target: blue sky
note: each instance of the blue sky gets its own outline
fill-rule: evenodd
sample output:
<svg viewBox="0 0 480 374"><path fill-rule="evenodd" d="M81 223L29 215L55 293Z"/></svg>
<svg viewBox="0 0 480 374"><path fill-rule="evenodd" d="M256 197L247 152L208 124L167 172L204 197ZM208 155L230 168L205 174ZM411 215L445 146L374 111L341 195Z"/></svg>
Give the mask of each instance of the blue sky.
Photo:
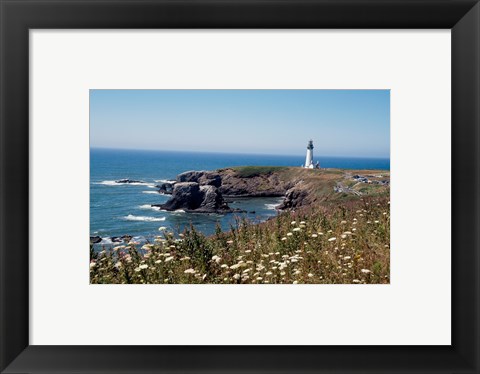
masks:
<svg viewBox="0 0 480 374"><path fill-rule="evenodd" d="M323 156L367 157L390 157L390 90L90 90L90 147L105 148L192 151L295 155L304 153L308 140L313 138L316 155Z"/></svg>

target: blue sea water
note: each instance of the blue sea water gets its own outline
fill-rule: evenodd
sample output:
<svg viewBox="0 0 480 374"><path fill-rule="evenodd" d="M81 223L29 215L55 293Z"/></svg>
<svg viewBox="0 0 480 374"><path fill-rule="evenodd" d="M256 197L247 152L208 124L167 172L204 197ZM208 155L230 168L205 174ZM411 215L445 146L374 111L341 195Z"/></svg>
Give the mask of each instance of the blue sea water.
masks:
<svg viewBox="0 0 480 374"><path fill-rule="evenodd" d="M164 227L180 232L191 224L207 235L214 233L216 224L219 223L224 230L228 230L238 216L244 216L253 221L262 221L276 215L275 206L281 202L280 198L238 198L229 206L256 213L200 214L180 212L167 212L151 208L150 204L159 204L167 201L170 196L158 194L155 185L163 181L174 180L177 174L191 170L213 170L226 167L250 165L277 166L300 166L304 161L304 156L253 155L208 153L98 149L90 149L90 234L108 238L127 234L142 239L149 239L159 234L159 228ZM390 170L390 159L345 158L333 157L314 157L319 160L322 167L354 169L375 169ZM120 179L142 180L142 184L118 184L114 182Z"/></svg>

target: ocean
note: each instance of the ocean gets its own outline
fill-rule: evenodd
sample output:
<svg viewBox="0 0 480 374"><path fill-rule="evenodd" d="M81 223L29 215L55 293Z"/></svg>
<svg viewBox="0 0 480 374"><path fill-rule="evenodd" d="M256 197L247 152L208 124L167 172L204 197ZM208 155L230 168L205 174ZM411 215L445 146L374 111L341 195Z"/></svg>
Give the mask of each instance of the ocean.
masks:
<svg viewBox="0 0 480 374"><path fill-rule="evenodd" d="M300 166L304 161L304 155L292 156L179 152L163 151L116 150L108 149L90 149L90 235L104 238L101 244L108 244L113 236L131 235L141 241L150 239L159 234L159 228L165 228L179 232L192 224L200 231L207 235L214 233L216 224L220 224L222 230L228 230L236 221L236 217L245 217L254 222L263 221L278 214L274 207L281 203L281 198L236 198L233 203L228 203L231 207L245 210L250 213L206 214L162 211L150 207L151 204L160 204L169 200L169 195L158 194L155 185L165 181L174 180L177 174L191 170L213 170L226 167L252 165L275 166ZM355 169L390 169L390 160L377 158L355 158L323 157L313 157L319 160L321 167ZM114 182L121 179L139 180L144 183L132 184L118 184Z"/></svg>

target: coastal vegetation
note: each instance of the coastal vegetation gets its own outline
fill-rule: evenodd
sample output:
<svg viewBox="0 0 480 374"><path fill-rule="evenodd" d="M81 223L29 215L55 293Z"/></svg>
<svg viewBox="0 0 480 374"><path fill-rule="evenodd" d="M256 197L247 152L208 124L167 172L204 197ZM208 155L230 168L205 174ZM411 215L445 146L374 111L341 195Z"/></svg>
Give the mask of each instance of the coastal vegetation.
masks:
<svg viewBox="0 0 480 374"><path fill-rule="evenodd" d="M385 181L386 176L368 171L365 178L361 171L323 170L306 170L298 168L274 168L248 167L231 169L221 173L223 178L255 178L259 181L282 181L287 192L284 200L288 200L288 191L300 188L304 193L291 197L295 201L296 196L309 204L284 205L283 210L274 218L259 224L239 218L229 231L223 231L218 227L214 235L206 236L192 226L180 232L160 227L158 235L144 245L131 240L114 246L106 246L97 251L91 245L90 260L90 283L147 284L309 284L367 284L390 283L390 215L389 188ZM225 191L232 191L227 184Z"/></svg>

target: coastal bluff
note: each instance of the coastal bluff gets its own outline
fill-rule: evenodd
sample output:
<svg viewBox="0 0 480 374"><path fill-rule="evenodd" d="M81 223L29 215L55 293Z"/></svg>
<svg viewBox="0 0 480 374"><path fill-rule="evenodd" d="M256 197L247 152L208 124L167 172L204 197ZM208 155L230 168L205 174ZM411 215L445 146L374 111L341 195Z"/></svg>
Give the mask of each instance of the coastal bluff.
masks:
<svg viewBox="0 0 480 374"><path fill-rule="evenodd" d="M168 211L183 210L187 212L204 213L227 213L239 211L228 206L228 201L232 201L236 197L284 197L283 202L276 208L280 210L294 209L303 206L315 204L330 200L347 199L365 195L388 193L390 180L389 171L371 170L315 169L308 169L293 167L247 166L220 169L213 171L189 171L179 174L173 182L163 183L157 186L159 193L171 195L170 199L164 204L153 204L152 206Z"/></svg>

